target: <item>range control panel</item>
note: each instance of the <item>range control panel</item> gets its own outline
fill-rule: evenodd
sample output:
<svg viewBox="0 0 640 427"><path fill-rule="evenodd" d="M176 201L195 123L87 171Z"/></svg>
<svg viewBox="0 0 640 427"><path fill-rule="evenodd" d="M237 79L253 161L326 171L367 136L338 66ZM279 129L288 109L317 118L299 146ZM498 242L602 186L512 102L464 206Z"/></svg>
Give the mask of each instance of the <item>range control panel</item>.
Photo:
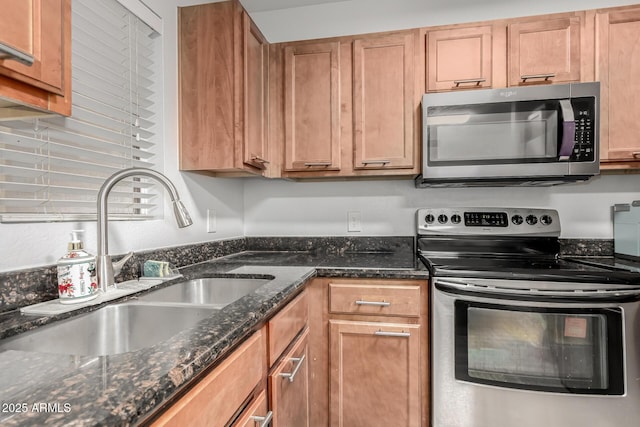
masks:
<svg viewBox="0 0 640 427"><path fill-rule="evenodd" d="M522 208L484 208L461 207L457 208L424 208L417 211L417 234L488 235L530 235L559 237L561 231L559 217L557 211L552 209Z"/></svg>

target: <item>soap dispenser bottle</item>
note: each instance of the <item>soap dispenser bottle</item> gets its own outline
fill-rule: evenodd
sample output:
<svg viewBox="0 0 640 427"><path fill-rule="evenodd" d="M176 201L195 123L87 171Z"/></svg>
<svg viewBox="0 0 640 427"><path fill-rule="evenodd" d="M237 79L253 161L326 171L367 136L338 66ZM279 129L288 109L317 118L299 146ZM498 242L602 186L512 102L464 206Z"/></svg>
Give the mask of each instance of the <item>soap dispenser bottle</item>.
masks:
<svg viewBox="0 0 640 427"><path fill-rule="evenodd" d="M96 298L98 294L95 257L83 250L83 243L79 236L84 230L75 230L71 232L71 240L68 244L68 251L63 257L58 260L57 267L59 301L64 304L78 303L87 301Z"/></svg>

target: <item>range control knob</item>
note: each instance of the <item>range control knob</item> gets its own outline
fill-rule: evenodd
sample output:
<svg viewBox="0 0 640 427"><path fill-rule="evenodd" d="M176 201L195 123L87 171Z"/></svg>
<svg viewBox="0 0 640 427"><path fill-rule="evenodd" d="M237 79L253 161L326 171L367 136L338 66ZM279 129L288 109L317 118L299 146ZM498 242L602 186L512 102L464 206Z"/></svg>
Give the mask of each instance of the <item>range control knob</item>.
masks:
<svg viewBox="0 0 640 427"><path fill-rule="evenodd" d="M442 224L445 224L448 220L448 219L447 215L443 214L440 214L438 217L438 222Z"/></svg>
<svg viewBox="0 0 640 427"><path fill-rule="evenodd" d="M526 218L526 223L530 225L534 225L537 224L538 220L536 216L534 215L528 215Z"/></svg>
<svg viewBox="0 0 640 427"><path fill-rule="evenodd" d="M435 220L435 218L433 214L427 214L425 217L425 219L426 223L430 224L434 222Z"/></svg>
<svg viewBox="0 0 640 427"><path fill-rule="evenodd" d="M459 224L461 221L461 216L457 214L455 214L451 216L451 222L454 224Z"/></svg>
<svg viewBox="0 0 640 427"><path fill-rule="evenodd" d="M540 218L540 222L544 225L550 225L553 221L552 217L549 215L542 215Z"/></svg>
<svg viewBox="0 0 640 427"><path fill-rule="evenodd" d="M511 220L514 225L521 225L524 221L523 217L520 215L517 214L512 216Z"/></svg>

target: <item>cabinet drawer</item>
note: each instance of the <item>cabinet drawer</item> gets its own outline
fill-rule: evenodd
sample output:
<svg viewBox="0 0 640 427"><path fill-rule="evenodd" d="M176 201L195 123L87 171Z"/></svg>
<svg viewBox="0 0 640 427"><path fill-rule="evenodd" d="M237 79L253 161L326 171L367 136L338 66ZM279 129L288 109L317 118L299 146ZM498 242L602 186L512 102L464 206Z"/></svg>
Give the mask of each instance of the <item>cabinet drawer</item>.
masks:
<svg viewBox="0 0 640 427"><path fill-rule="evenodd" d="M420 286L416 284L402 284L398 282L386 284L366 283L329 283L329 312L336 314L358 314L392 316L418 317L420 313Z"/></svg>
<svg viewBox="0 0 640 427"><path fill-rule="evenodd" d="M309 328L305 330L292 347L275 367L269 377L270 402L273 413L272 427L309 427L309 359L308 344Z"/></svg>
<svg viewBox="0 0 640 427"><path fill-rule="evenodd" d="M256 427L264 425L270 425L270 420L274 414L270 411L268 411L266 393L263 389L254 400L232 424L233 427Z"/></svg>
<svg viewBox="0 0 640 427"><path fill-rule="evenodd" d="M308 319L308 307L307 292L305 290L268 322L268 327L269 339L268 346L269 352L268 356L269 360L269 366L272 366L300 331L306 326Z"/></svg>
<svg viewBox="0 0 640 427"><path fill-rule="evenodd" d="M176 426L205 427L224 426L242 405L247 398L266 375L265 357L265 337L262 329L253 335L216 368L196 385L183 397L156 420L152 426Z"/></svg>

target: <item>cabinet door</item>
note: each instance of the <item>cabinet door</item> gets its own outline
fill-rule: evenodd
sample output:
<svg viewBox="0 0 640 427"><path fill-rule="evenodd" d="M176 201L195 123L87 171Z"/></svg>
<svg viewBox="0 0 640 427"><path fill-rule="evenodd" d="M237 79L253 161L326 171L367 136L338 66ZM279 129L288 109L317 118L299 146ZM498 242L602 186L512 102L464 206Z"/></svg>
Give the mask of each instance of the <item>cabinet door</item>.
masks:
<svg viewBox="0 0 640 427"><path fill-rule="evenodd" d="M228 425L229 421L262 381L266 374L265 333L261 330L255 333L249 338L210 373L201 380L174 404L170 407L153 422L152 427L180 427L184 426L197 427L222 427Z"/></svg>
<svg viewBox="0 0 640 427"><path fill-rule="evenodd" d="M26 56L34 56L34 6L35 0L0 0L0 6L3 12L0 16L0 58L6 58L10 56L5 50L14 49Z"/></svg>
<svg viewBox="0 0 640 427"><path fill-rule="evenodd" d="M284 47L284 78L285 162L284 169L288 171L320 171L340 169L340 145L339 54L340 44L335 42L305 44Z"/></svg>
<svg viewBox="0 0 640 427"><path fill-rule="evenodd" d="M0 60L0 74L61 95L63 94L63 52L64 46L63 21L64 15L63 0L0 0L0 7L3 12L0 21L0 42L14 47L28 55L33 57L33 65L27 65L14 60Z"/></svg>
<svg viewBox="0 0 640 427"><path fill-rule="evenodd" d="M354 169L379 169L412 168L414 164L414 119L415 109L413 104L414 92L414 34L406 34L355 40L353 44L353 104L354 126Z"/></svg>
<svg viewBox="0 0 640 427"><path fill-rule="evenodd" d="M515 86L523 84L544 82L561 83L581 81L581 16L572 16L564 18L552 18L535 21L513 23L508 26L508 63L509 74L508 86Z"/></svg>
<svg viewBox="0 0 640 427"><path fill-rule="evenodd" d="M427 92L442 91L456 89L483 88L491 88L493 84L492 76L493 72L492 62L494 53L492 48L493 38L493 26L483 26L464 28L457 28L429 31L426 34L427 79L426 77ZM505 56L504 52L495 52L495 54Z"/></svg>
<svg viewBox="0 0 640 427"><path fill-rule="evenodd" d="M71 0L0 0L0 43L32 57L33 61L31 65L11 59L6 55L0 54L0 98L39 109L66 115L71 115Z"/></svg>
<svg viewBox="0 0 640 427"><path fill-rule="evenodd" d="M637 53L640 49L640 8L599 13L596 20L598 44L597 73L596 77L601 83L601 109L600 124L601 160L640 160L640 122L637 116L640 106L640 57Z"/></svg>
<svg viewBox="0 0 640 427"><path fill-rule="evenodd" d="M261 169L265 169L269 157L267 141L267 116L268 100L267 96L268 78L268 44L262 34L249 17L247 13L243 11L244 62L243 66L244 82L244 128L243 161L249 165Z"/></svg>
<svg viewBox="0 0 640 427"><path fill-rule="evenodd" d="M180 169L206 172L214 175L229 176L262 175L267 167L267 147L266 122L268 95L267 87L268 47L265 40L237 1L223 1L179 8L179 71Z"/></svg>
<svg viewBox="0 0 640 427"><path fill-rule="evenodd" d="M365 426L370 425L419 426L421 422L420 367L420 326L409 324L362 322L331 320L329 328L330 348L330 426Z"/></svg>
<svg viewBox="0 0 640 427"><path fill-rule="evenodd" d="M269 376L269 383L271 395L271 408L273 412L272 427L309 427L309 407L308 330L306 328L289 352L285 354L280 362Z"/></svg>

